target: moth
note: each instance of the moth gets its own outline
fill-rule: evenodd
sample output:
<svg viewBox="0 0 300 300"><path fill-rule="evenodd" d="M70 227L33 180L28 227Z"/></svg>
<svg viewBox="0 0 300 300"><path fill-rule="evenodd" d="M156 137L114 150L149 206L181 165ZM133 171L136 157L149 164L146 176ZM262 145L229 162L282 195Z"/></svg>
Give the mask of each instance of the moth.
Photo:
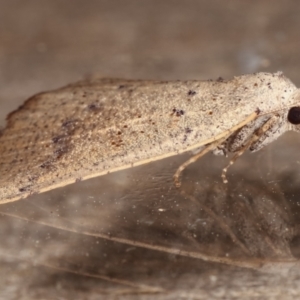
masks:
<svg viewBox="0 0 300 300"><path fill-rule="evenodd" d="M192 150L195 155L178 169L174 177L176 184L180 185L179 176L183 169L210 150L219 155L226 155L230 152L234 154L230 164L247 149L253 152L259 150L276 139L287 130L300 131L300 94L295 85L280 72L276 73L260 73L244 75L228 80L219 79L215 81L149 81L113 79L97 79L81 81L56 90L35 95L7 117L7 126L0 133L0 203L15 201L35 193L39 193L79 181L147 163ZM221 175L226 183L226 167Z"/></svg>

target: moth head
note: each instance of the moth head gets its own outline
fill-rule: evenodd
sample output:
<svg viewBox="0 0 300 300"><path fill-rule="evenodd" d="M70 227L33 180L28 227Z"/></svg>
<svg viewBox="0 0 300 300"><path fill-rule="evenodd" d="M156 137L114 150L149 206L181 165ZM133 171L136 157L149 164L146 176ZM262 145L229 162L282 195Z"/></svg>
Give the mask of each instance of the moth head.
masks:
<svg viewBox="0 0 300 300"><path fill-rule="evenodd" d="M291 129L296 131L300 131L300 106L294 106L289 109L287 116L287 121L289 122Z"/></svg>
<svg viewBox="0 0 300 300"><path fill-rule="evenodd" d="M288 111L286 115L286 121L288 125L288 129L291 130L300 132L300 89L298 89L291 95L291 99L289 99L291 102L296 104L292 106L288 109Z"/></svg>

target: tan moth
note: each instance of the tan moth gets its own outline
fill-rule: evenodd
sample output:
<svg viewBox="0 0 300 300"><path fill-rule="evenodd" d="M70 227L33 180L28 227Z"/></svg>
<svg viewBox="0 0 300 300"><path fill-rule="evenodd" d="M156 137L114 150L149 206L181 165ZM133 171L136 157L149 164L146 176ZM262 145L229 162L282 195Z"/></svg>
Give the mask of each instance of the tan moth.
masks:
<svg viewBox="0 0 300 300"><path fill-rule="evenodd" d="M272 73L258 73L236 77L228 81L220 79L216 81L143 81L112 79L97 79L78 82L56 90L35 95L7 117L7 127L0 132L0 203L11 202L28 196L34 193L40 193L78 181L143 164L188 151L193 150L198 153L178 169L174 177L178 185L180 173L187 165L211 150L216 154L226 155L229 151L235 154L231 163L248 148L252 151L257 151L276 139L287 130L300 131L300 94L295 85L280 72ZM226 167L222 175L225 182Z"/></svg>

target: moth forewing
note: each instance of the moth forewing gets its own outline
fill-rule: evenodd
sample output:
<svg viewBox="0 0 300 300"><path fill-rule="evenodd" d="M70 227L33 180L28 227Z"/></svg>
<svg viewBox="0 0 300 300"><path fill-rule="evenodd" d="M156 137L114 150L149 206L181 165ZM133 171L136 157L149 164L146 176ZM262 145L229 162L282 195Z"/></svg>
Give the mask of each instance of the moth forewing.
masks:
<svg viewBox="0 0 300 300"><path fill-rule="evenodd" d="M170 82L150 81L114 80L105 79L84 81L50 92L39 94L29 99L17 110L8 116L7 126L0 134L0 203L14 201L32 194L47 191L67 184L153 161L195 149L212 143L231 135L238 136L240 129L264 115L270 114L274 111L288 110L293 103L292 95L297 88L280 73L258 73L237 77L228 81L221 80L213 81L176 81ZM256 134L254 130L250 135Z"/></svg>

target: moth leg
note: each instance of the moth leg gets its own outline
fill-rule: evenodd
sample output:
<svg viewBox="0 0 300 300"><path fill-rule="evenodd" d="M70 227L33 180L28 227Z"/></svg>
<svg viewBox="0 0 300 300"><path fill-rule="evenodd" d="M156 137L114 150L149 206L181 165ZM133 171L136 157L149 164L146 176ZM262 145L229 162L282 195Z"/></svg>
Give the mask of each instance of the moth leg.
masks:
<svg viewBox="0 0 300 300"><path fill-rule="evenodd" d="M228 181L226 177L226 174L230 166L233 165L236 160L245 152L256 139L254 141L254 139L252 140L253 136L250 140L250 142L245 145L247 146L242 147L231 159L228 165L224 168L223 167L221 178L222 176L223 183L228 183Z"/></svg>
<svg viewBox="0 0 300 300"><path fill-rule="evenodd" d="M218 146L224 142L228 137L228 134L227 136L220 139L215 142L212 143L207 146L195 155L193 156L179 167L173 177L176 188L181 186L181 183L179 179L180 176L182 171L189 165L195 162L200 158L210 151Z"/></svg>
<svg viewBox="0 0 300 300"><path fill-rule="evenodd" d="M231 159L229 163L222 171L222 175L221 176L224 184L228 183L228 181L226 177L226 173L227 173L229 167L234 164L235 161L250 147L256 142L272 127L274 123L278 118L278 116L273 116L262 126L255 132L253 134L245 146L244 146L240 149L235 154Z"/></svg>

